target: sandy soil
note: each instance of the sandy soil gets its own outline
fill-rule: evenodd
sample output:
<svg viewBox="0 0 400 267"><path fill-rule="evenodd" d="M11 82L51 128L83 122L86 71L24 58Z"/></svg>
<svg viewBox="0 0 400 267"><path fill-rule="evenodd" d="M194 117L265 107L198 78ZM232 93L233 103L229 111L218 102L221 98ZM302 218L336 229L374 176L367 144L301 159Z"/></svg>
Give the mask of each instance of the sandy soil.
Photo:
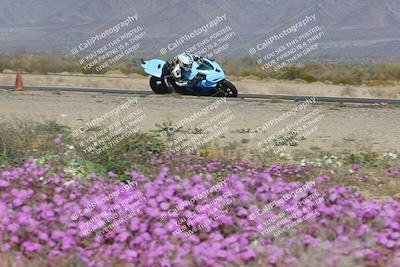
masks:
<svg viewBox="0 0 400 267"><path fill-rule="evenodd" d="M334 152L346 149L356 151L363 148L369 148L373 151L381 152L400 151L400 124L397 123L400 117L400 108L384 108L380 109L364 108L342 107L330 105L312 105L295 116L293 120L316 109L325 117L314 125L318 128L304 140L298 142L298 146L288 148L285 152L290 152L294 150L309 150L320 149ZM53 120L76 129L93 119L101 116L127 101L126 97L110 95L74 93L24 92L20 93L0 90L0 114L2 119L24 118L38 121ZM229 109L235 118L226 124L230 129L229 133L224 134L224 138L219 137L215 139L218 144L222 146L230 145L240 147L244 150L249 149L258 149L257 142L264 139L269 135L285 127L291 119L278 123L253 139L249 136L248 129L254 129L273 118L279 117L283 113L292 109L298 104L290 102L272 103L265 101L232 99L219 107L217 112ZM190 116L216 101L216 98L205 98L174 96L155 96L138 97L138 103L132 109L140 108L146 116L144 120L140 125L140 129L145 132L156 128L155 123L161 124L168 121L175 123ZM210 113L197 122L210 119L218 113ZM194 127L198 123L194 120L194 124L184 126L184 128Z"/></svg>
<svg viewBox="0 0 400 267"><path fill-rule="evenodd" d="M235 82L238 87L240 92L245 93L273 94L292 95L321 96L353 97L389 98L400 98L400 85L385 87L350 86L346 85L330 85L319 82L311 83L312 84L296 81L275 81L265 82L254 80L243 79Z"/></svg>
<svg viewBox="0 0 400 267"><path fill-rule="evenodd" d="M325 84L318 82L310 84L297 81L263 81L251 79L241 79L233 77L228 77L237 87L240 93L273 94L293 95L326 96L366 97L383 98L400 98L400 85L385 87L348 86L332 85ZM51 86L94 87L127 89L146 90L150 90L148 78L135 74L133 74L128 77L123 75L115 76L102 77L78 75L74 76L62 75L29 75L25 74L23 77L24 84L32 86ZM0 85L11 85L15 83L15 74L0 74Z"/></svg>

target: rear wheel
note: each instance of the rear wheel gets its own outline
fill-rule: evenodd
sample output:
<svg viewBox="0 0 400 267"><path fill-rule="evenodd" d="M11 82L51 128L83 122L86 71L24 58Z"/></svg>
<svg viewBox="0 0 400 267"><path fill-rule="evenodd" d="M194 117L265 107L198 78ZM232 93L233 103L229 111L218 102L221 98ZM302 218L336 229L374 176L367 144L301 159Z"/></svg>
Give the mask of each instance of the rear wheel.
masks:
<svg viewBox="0 0 400 267"><path fill-rule="evenodd" d="M169 64L165 64L162 71L162 77L168 76L166 77L167 81L173 88L175 92L181 94L185 94L186 90L185 89L187 88L177 85L175 79L171 73ZM172 92L172 90L173 89L169 88L169 92Z"/></svg>
<svg viewBox="0 0 400 267"><path fill-rule="evenodd" d="M164 94L168 93L168 89L163 80L160 78L153 76L151 76L150 81L150 86L154 93L157 94Z"/></svg>
<svg viewBox="0 0 400 267"><path fill-rule="evenodd" d="M228 97L236 97L238 96L238 92L236 88L232 83L227 80L222 80L222 81L218 83L217 92L217 96Z"/></svg>

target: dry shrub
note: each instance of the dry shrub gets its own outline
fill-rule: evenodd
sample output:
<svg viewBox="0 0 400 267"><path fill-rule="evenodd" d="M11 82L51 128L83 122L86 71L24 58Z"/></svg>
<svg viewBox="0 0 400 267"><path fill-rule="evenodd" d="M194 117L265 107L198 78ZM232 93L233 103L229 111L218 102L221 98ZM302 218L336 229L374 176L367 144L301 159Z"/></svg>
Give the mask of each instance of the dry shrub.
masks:
<svg viewBox="0 0 400 267"><path fill-rule="evenodd" d="M346 87L342 89L341 94L341 96L348 96L352 97L356 96L356 92L354 88L350 86L346 86Z"/></svg>
<svg viewBox="0 0 400 267"><path fill-rule="evenodd" d="M371 88L367 90L369 91L368 92L371 96L376 97L383 97L387 96L386 90L383 88Z"/></svg>

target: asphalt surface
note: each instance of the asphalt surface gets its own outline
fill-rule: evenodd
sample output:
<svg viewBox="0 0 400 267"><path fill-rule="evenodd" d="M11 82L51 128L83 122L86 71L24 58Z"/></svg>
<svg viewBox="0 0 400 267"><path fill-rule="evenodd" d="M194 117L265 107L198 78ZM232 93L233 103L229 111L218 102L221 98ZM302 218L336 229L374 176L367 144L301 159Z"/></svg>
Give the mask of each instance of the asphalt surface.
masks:
<svg viewBox="0 0 400 267"><path fill-rule="evenodd" d="M128 89L100 88L78 87L57 87L53 86L49 87L43 86L30 86L23 89L29 91L51 91L55 92L59 91L70 92L96 93L109 94L132 95L138 95L145 96L155 94L149 89L148 91ZM393 104L400 104L400 99L392 99L370 98L363 98L341 97L316 97L318 102L333 103L357 103L361 104L365 103L370 104L380 103ZM237 99L266 99L285 100L289 100L297 102L302 102L306 100L315 97L313 96L304 96L284 95L280 95L250 94L239 94ZM0 85L0 89L15 90L14 86L6 85Z"/></svg>

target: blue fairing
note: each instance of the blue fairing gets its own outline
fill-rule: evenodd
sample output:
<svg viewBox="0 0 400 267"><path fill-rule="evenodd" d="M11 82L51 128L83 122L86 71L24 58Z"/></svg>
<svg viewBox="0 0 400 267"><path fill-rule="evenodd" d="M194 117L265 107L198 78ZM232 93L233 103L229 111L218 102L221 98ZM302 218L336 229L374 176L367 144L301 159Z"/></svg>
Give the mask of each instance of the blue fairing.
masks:
<svg viewBox="0 0 400 267"><path fill-rule="evenodd" d="M149 74L149 75L161 78L162 74L162 69L166 62L162 60L156 59L151 59L153 60L144 61L144 63L140 65L144 68L145 73Z"/></svg>
<svg viewBox="0 0 400 267"><path fill-rule="evenodd" d="M182 72L183 77L189 80L193 80L197 75L205 77L197 86L201 91L205 93L214 89L220 81L224 79L225 77L224 73L220 65L210 60L204 58L204 62L200 65L196 62L194 62L191 70L187 72ZM162 68L166 62L162 60L156 59L151 59L153 60L146 61L142 66L147 74L160 78L161 78L162 74ZM190 91L194 91L193 85L189 85L185 88Z"/></svg>
<svg viewBox="0 0 400 267"><path fill-rule="evenodd" d="M205 91L208 91L214 89L219 81L223 80L225 77L224 73L220 65L215 62L211 61L207 59L204 59L204 63L199 66L196 62L193 65L189 79L191 80L193 79L198 75L204 75L206 79L202 80L200 84L198 86ZM191 89L190 85L187 89Z"/></svg>

